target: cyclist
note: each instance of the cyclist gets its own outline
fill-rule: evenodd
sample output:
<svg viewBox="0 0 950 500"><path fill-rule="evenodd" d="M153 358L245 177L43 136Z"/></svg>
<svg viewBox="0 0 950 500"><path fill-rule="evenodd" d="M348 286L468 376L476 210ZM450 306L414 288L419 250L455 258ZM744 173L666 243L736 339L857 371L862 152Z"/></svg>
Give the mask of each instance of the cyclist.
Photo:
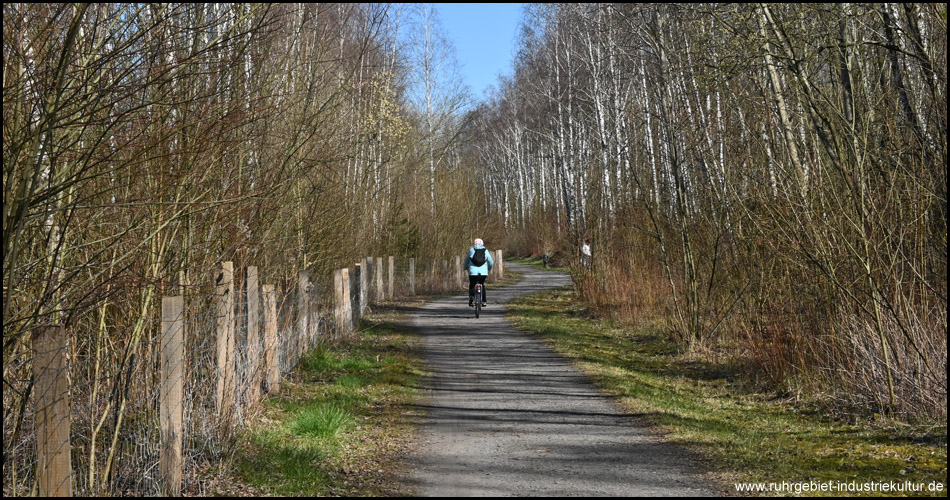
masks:
<svg viewBox="0 0 950 500"><path fill-rule="evenodd" d="M470 286L469 287L469 306L474 307L473 303L476 284L482 284L482 305L487 304L487 296L484 284L490 270L493 268L494 264L491 254L485 247L482 239L476 238L473 243L473 247L469 249L465 262L464 267L469 273Z"/></svg>

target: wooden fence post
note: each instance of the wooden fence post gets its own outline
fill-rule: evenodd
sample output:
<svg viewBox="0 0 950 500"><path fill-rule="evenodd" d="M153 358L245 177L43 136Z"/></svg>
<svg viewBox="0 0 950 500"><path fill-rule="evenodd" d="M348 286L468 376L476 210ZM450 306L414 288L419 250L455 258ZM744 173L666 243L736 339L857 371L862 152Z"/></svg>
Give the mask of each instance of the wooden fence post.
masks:
<svg viewBox="0 0 950 500"><path fill-rule="evenodd" d="M383 274L383 261L382 257L376 257L376 281L377 297L377 301L381 301L386 300L384 285Z"/></svg>
<svg viewBox="0 0 950 500"><path fill-rule="evenodd" d="M309 274L307 270L299 270L298 275L297 300L297 325L296 348L296 355L294 358L294 363L302 355L306 347L308 332L309 306L309 284L310 286Z"/></svg>
<svg viewBox="0 0 950 500"><path fill-rule="evenodd" d="M341 271L343 283L343 299L345 306L343 313L344 324L343 327L345 333L351 333L353 324L352 315L352 280L350 276L349 268L343 268Z"/></svg>
<svg viewBox="0 0 950 500"><path fill-rule="evenodd" d="M364 314L366 308L375 301L376 296L376 292L373 288L375 283L375 272L376 272L374 259L371 257L366 257L364 260L366 263L364 268L366 275L363 282L366 286L366 301L364 305Z"/></svg>
<svg viewBox="0 0 950 500"><path fill-rule="evenodd" d="M362 309L363 299L365 291L363 283L365 271L361 262L354 265L354 273L352 277L351 300L353 308L352 311L353 330L357 330L362 314Z"/></svg>
<svg viewBox="0 0 950 500"><path fill-rule="evenodd" d="M364 315L369 305L371 299L370 282L372 267L371 259L365 258L363 261L362 271L360 277L360 285L361 289L360 302L360 318Z"/></svg>
<svg viewBox="0 0 950 500"><path fill-rule="evenodd" d="M415 289L415 258L409 258L408 278L409 290L409 295L414 296L416 292Z"/></svg>
<svg viewBox="0 0 950 500"><path fill-rule="evenodd" d="M352 322L349 318L348 311L352 310L349 294L349 283L350 281L348 268L339 269L334 272L335 308L335 312L337 331L340 336L346 335Z"/></svg>
<svg viewBox="0 0 950 500"><path fill-rule="evenodd" d="M162 493L166 496L180 496L182 475L183 407L183 365L185 361L184 350L184 306L183 297L162 297L160 376L160 426L161 432L160 465L160 474L162 478Z"/></svg>
<svg viewBox="0 0 950 500"><path fill-rule="evenodd" d="M309 281L308 293L309 307L308 332L306 348L308 351L315 347L319 334L320 321L319 320L319 293L315 282Z"/></svg>
<svg viewBox="0 0 950 500"><path fill-rule="evenodd" d="M395 260L394 256L388 256L388 296L391 301L394 297L394 265Z"/></svg>
<svg viewBox="0 0 950 500"><path fill-rule="evenodd" d="M246 279L247 317L246 321L247 327L247 351L246 406L249 409L258 403L261 383L260 360L261 355L260 326L260 296L258 274L258 267L249 265L246 270Z"/></svg>
<svg viewBox="0 0 950 500"><path fill-rule="evenodd" d="M386 290L383 286L383 257L376 257L374 266L373 267L374 272L373 277L375 279L376 299L374 302L381 302L386 300Z"/></svg>
<svg viewBox="0 0 950 500"><path fill-rule="evenodd" d="M498 278L503 280L504 274L504 267L503 250L498 248L497 253L497 259L495 265L498 270Z"/></svg>
<svg viewBox="0 0 950 500"><path fill-rule="evenodd" d="M33 359L35 420L37 468L37 492L39 496L72 496L71 480L70 409L66 352L67 346L65 334L62 325L44 327L34 330L32 338Z"/></svg>
<svg viewBox="0 0 950 500"><path fill-rule="evenodd" d="M460 268L460 278L462 285L462 289L467 290L468 288L468 272L464 266L465 261L467 258L467 253L461 257L462 261Z"/></svg>
<svg viewBox="0 0 950 500"><path fill-rule="evenodd" d="M343 310L344 306L343 299L343 281L342 269L336 269L333 273L333 295L334 299L333 304L333 312L336 334L336 338L342 337L344 319L343 318Z"/></svg>
<svg viewBox="0 0 950 500"><path fill-rule="evenodd" d="M235 386L234 345L234 295L233 262L219 262L217 266L216 287L216 314L217 318L216 327L217 365L216 398L216 407L219 425L225 430L229 428L233 409Z"/></svg>
<svg viewBox="0 0 950 500"><path fill-rule="evenodd" d="M455 264L454 273L456 277L456 284L459 289L463 288L462 265L461 256L455 255Z"/></svg>
<svg viewBox="0 0 950 500"><path fill-rule="evenodd" d="M280 373L278 331L278 324L276 307L277 299L274 285L268 284L262 286L264 330L264 365L262 369L265 374L267 394L275 394L279 388L280 378Z"/></svg>

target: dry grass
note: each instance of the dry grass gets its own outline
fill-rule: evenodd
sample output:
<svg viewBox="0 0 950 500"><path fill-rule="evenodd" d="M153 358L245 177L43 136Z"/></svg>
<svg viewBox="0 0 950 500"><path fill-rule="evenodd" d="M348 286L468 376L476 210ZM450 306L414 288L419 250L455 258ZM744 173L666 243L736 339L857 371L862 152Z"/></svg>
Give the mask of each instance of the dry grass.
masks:
<svg viewBox="0 0 950 500"><path fill-rule="evenodd" d="M593 267L573 266L573 276L578 298L593 315L635 329L647 327L667 333L672 338L681 340L680 349L706 360L739 359L746 368L746 377L763 387L823 406L828 413L854 418L881 413L904 420L945 418L947 405L946 363L947 355L945 311L901 311L901 323L892 315L883 315L883 336L870 316L847 310L849 301L829 291L825 282L780 274L740 287L739 270L724 276L701 305L703 335L688 343L672 296L670 279L660 264L647 255L634 253L626 255L609 249L596 256ZM682 307L684 285L673 277ZM893 384L893 404L889 394Z"/></svg>

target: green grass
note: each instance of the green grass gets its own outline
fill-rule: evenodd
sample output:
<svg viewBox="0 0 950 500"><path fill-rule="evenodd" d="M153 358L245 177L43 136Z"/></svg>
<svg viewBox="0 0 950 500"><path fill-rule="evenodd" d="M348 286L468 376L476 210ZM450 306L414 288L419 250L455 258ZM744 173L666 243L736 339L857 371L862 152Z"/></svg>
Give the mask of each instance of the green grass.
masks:
<svg viewBox="0 0 950 500"><path fill-rule="evenodd" d="M291 434L300 437L317 437L325 439L335 439L342 435L347 429L353 426L355 419L349 412L338 405L333 403L324 405L315 405L307 408L296 415L291 426Z"/></svg>
<svg viewBox="0 0 950 500"><path fill-rule="evenodd" d="M543 256L536 256L536 257L516 259L513 262L520 264L529 265L538 269L568 273L570 273L570 268L566 267L550 267L544 268Z"/></svg>
<svg viewBox="0 0 950 500"><path fill-rule="evenodd" d="M661 332L648 329L634 331L594 318L576 304L571 291L557 291L526 296L511 305L510 317L520 328L538 335L565 356L571 357L604 391L617 397L630 412L642 415L670 440L700 453L710 466L709 477L721 486L724 494L736 494L733 482L886 482L922 484L941 483L945 489L936 496L946 496L947 460L947 421L913 425L896 422L839 422L784 398L754 390L738 367L713 363L685 354Z"/></svg>
<svg viewBox="0 0 950 500"><path fill-rule="evenodd" d="M497 280L492 283L492 286L497 287L504 287L516 284L523 278L523 274L519 272L509 269L505 269L504 273L504 278L500 280Z"/></svg>
<svg viewBox="0 0 950 500"><path fill-rule="evenodd" d="M375 314L363 322L363 330L355 338L331 345L322 345L303 356L296 370L283 381L280 393L266 400L258 418L240 436L242 443L231 462L232 480L225 493L282 496L393 496L409 494L408 486L397 479L413 432L411 405L415 398L418 379L423 373L417 338L397 326L401 322L397 313L380 306Z"/></svg>
<svg viewBox="0 0 950 500"><path fill-rule="evenodd" d="M400 479L406 465L404 460L413 433L416 414L408 408L418 397L416 389L419 378L424 372L419 339L404 329L406 309L417 307L441 295L432 294L409 299L404 298L372 306L375 313L364 319L359 336L331 345L322 345L304 355L293 372L284 380L279 394L266 400L260 415L240 436L242 443L230 463L221 467L224 485L214 490L219 494L233 495L326 496L403 496L412 494L412 487ZM506 271L504 279L492 283L497 287L518 283L521 273ZM455 290L442 295L458 294Z"/></svg>

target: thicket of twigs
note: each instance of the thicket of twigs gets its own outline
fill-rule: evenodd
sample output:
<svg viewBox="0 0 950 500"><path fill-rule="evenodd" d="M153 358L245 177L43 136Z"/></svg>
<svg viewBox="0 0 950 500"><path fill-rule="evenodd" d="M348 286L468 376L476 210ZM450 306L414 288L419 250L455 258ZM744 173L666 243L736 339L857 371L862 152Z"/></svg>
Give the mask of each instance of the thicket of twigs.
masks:
<svg viewBox="0 0 950 500"><path fill-rule="evenodd" d="M486 191L500 203L495 213L506 221L514 245L526 251L577 254L583 238L592 239L594 269L576 276L582 297L601 313L630 321L658 321L696 355L726 351L757 367L777 387L822 398L839 410L918 417L946 415L947 311L947 53L946 6L934 4L725 4L649 5L564 4L533 7L526 22L514 75L483 109L472 133L478 158L493 175L485 177Z"/></svg>
<svg viewBox="0 0 950 500"><path fill-rule="evenodd" d="M476 205L452 145L458 123L452 112L462 96L434 67L444 55L435 43L406 45L398 30L428 33L432 12L407 6L339 4L3 4L3 238L4 494L29 494L32 483L31 332L45 325L62 324L69 341L69 374L74 397L74 491L81 494L155 493L144 485L155 471L153 440L135 434L154 416L156 396L138 394L153 386L160 297L185 294L193 325L206 326L216 261L233 261L240 291L246 265L259 266L262 281L292 291L298 270L308 269L312 279L327 290L331 271L373 254L436 259L457 254L471 237L471 215L440 207ZM207 332L190 330L189 356L201 356ZM191 448L220 454L223 443L190 443Z"/></svg>

